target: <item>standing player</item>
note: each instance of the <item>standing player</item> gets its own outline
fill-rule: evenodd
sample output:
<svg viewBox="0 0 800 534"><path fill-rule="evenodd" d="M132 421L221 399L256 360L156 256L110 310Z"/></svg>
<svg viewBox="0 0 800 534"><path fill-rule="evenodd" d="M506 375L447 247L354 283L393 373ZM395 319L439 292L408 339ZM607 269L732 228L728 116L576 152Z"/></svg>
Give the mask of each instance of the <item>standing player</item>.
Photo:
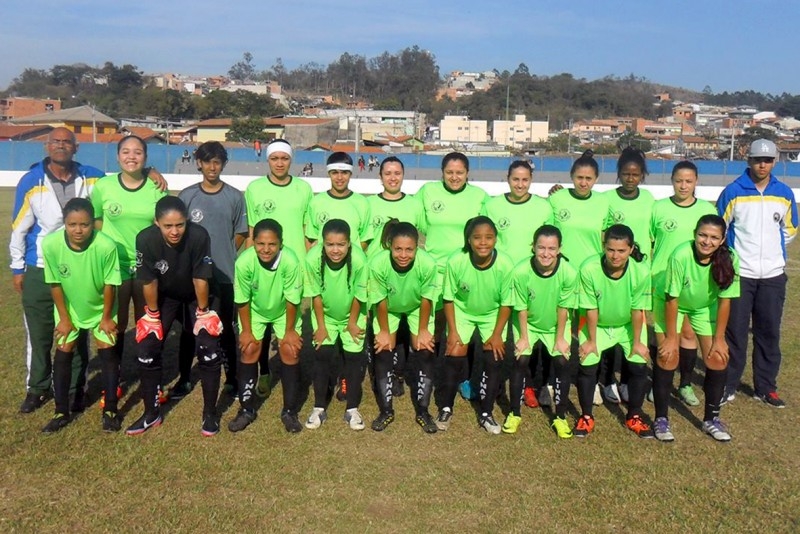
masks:
<svg viewBox="0 0 800 534"><path fill-rule="evenodd" d="M362 399L363 384L366 368L366 355L364 351L368 270L366 257L360 248L352 245L349 223L340 219L330 219L323 225L320 243L310 249L306 261L305 296L312 299L312 322L315 353L313 377L314 395L314 406L305 426L310 429L318 428L327 417L326 409L331 381L331 366L337 345L341 347L344 359L343 375L346 385L346 410L344 418L352 430L363 430L365 426L358 408Z"/></svg>
<svg viewBox="0 0 800 534"><path fill-rule="evenodd" d="M693 231L698 220L704 215L717 213L714 206L705 200L695 198L695 193L698 177L697 167L691 161L681 161L674 166L671 176L674 193L671 197L656 201L653 206L650 231L654 243L652 269L654 308L662 308L666 284L666 271L669 259L678 246L693 239ZM697 358L697 340L688 320L684 317L680 326L679 361L680 378L678 396L686 405L697 406L701 403L695 395L691 381Z"/></svg>
<svg viewBox="0 0 800 534"><path fill-rule="evenodd" d="M505 355L506 329L513 303L512 273L513 266L509 257L496 249L497 231L492 220L485 216L478 216L467 221L464 231L464 245L462 252L452 255L447 264L443 289L444 311L447 322L447 342L445 354L445 380L443 385L442 406L437 419L438 430L446 431L450 425L457 386L464 376L466 369L467 346L477 328L482 342L482 355L484 366L480 384L480 410L479 425L490 434L499 434L501 430L492 413L500 382L500 365Z"/></svg>
<svg viewBox="0 0 800 534"><path fill-rule="evenodd" d="M211 242L211 254L213 261L212 293L220 299L219 315L224 327L220 340L226 372L226 389L234 394L239 390L236 381L236 340L235 336L236 314L233 286L235 261L238 250L248 235L248 228L243 195L238 189L227 184L220 179L228 158L227 152L222 144L216 141L202 143L195 151L195 161L204 178L201 183L189 186L180 192L179 197L186 205L192 222L204 227L209 234ZM181 376L170 392L170 398L177 398L176 393L182 397L191 389L190 372L192 357L191 350L181 350L179 365ZM185 330L180 347L191 348L191 333Z"/></svg>
<svg viewBox="0 0 800 534"><path fill-rule="evenodd" d="M426 250L435 260L437 264L438 279L437 283L442 287L446 265L449 257L459 251L459 246L463 241L463 233L466 222L479 214L488 196L482 189L468 183L469 175L469 160L465 155L457 152L451 152L444 156L441 164L442 180L437 182L428 182L422 186L416 196L422 201L425 213L426 240L425 245ZM435 323L436 327L435 338L437 343L441 342L445 326L445 320L442 301L436 303ZM460 384L462 396L469 399L474 397L469 379L471 368L466 379ZM469 344L469 339L464 341Z"/></svg>
<svg viewBox="0 0 800 534"><path fill-rule="evenodd" d="M653 425L656 438L662 441L674 441L668 418L669 398L675 368L678 364L678 327L686 316L699 339L706 367L704 387L705 409L702 429L718 441L731 441L726 425L719 420L720 404L724 390L729 348L725 340L725 328L729 318L731 299L739 298L738 259L725 242L726 226L723 219L716 215L704 215L697 222L694 241L689 241L677 247L671 256L667 266L665 291L654 303L654 324L659 347L659 356L655 360L653 369L656 418Z"/></svg>
<svg viewBox="0 0 800 534"><path fill-rule="evenodd" d="M368 295L373 317L375 358L376 394L380 414L372 424L373 430L382 431L394 420L393 397L393 351L398 343L398 330L401 320L405 319L408 324L410 341L407 345L416 351L415 384L411 385L415 395L416 421L426 433L436 433L437 427L428 410L433 386L433 303L437 300L441 288L437 286L436 263L429 254L418 248L419 233L411 223L391 219L384 227L381 239L385 249L372 256L369 265Z"/></svg>
<svg viewBox="0 0 800 534"><path fill-rule="evenodd" d="M119 378L119 356L114 347L116 336L116 288L121 282L116 244L108 237L94 231L94 211L90 202L82 198L73 198L66 203L63 211L64 229L48 235L42 242L45 270L45 281L50 284L56 311L56 351L53 362L53 386L55 397L55 415L43 429L44 433L52 433L60 430L70 422L69 403L69 386L71 381L73 352L80 330L91 330L95 340L101 365L101 378L105 392L102 420L103 430L112 432L120 430L120 420L117 414L117 386Z"/></svg>
<svg viewBox="0 0 800 534"><path fill-rule="evenodd" d="M551 424L560 438L572 438L572 432L565 418L570 385L570 372L569 365L571 330L570 317L578 305L578 272L560 254L562 236L557 227L548 224L539 227L534 234L532 257L517 264L513 273L513 284L515 295L514 337L516 341L516 362L511 379L511 410L502 427L504 433L515 433L521 422L520 406L531 352L538 347L546 358L552 357L555 370L554 395L556 415Z"/></svg>
<svg viewBox="0 0 800 534"><path fill-rule="evenodd" d="M643 311L651 309L649 268L634 240L632 230L624 225L613 225L604 232L604 254L587 258L580 269L580 307L585 315L585 325L579 332L580 346L579 350L580 366L577 381L578 397L582 413L572 433L577 437L586 437L594 429L594 419L592 415L593 393L597 383L597 372L601 353L617 344L621 346L630 371L628 412L626 416L626 426L640 437L653 437L650 427L642 418L642 407L646 393L648 350L646 342L646 329Z"/></svg>
<svg viewBox="0 0 800 534"><path fill-rule="evenodd" d="M269 340L273 332L278 339L278 353L281 360L281 379L283 394L283 405L281 420L286 430L292 433L300 432L302 428L297 413L297 397L300 379L299 352L302 346L299 306L302 298L303 282L302 268L296 255L289 247L283 247L281 224L270 218L258 221L252 231L253 245L241 254L235 263L234 297L239 313L241 359L238 366L238 380L240 408L235 418L229 422L228 429L232 432L242 431L256 419L254 395L258 378L258 364L264 340Z"/></svg>
<svg viewBox="0 0 800 534"><path fill-rule="evenodd" d="M219 432L219 418L216 409L220 378L220 361L219 336L223 327L216 310L218 300L210 294L209 281L213 275L209 235L203 227L187 221L186 205L177 197L167 196L158 201L155 208L155 224L141 231L136 238L137 263L135 276L142 282L145 302L144 314L137 322L136 333L137 349L144 414L125 431L129 435L138 435L162 423L158 393L162 379L162 355L165 337L174 321L180 321L185 329L191 328L195 338L194 352L197 356L203 394L203 415L201 433L205 436L212 436Z"/></svg>

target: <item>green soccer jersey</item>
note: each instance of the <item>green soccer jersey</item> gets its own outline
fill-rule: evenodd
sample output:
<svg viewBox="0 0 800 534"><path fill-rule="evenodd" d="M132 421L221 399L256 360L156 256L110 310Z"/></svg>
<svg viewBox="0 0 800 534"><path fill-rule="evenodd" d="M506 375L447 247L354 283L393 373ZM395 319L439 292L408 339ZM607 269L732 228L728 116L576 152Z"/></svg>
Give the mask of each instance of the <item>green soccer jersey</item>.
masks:
<svg viewBox="0 0 800 534"><path fill-rule="evenodd" d="M117 243L121 276L123 280L130 279L135 271L136 257L135 239L138 233L152 224L155 218L155 204L168 193L159 191L158 187L150 180L145 178L137 189L130 189L123 185L120 174L109 174L106 178L96 182L90 196L96 219L102 220L102 232Z"/></svg>
<svg viewBox="0 0 800 534"><path fill-rule="evenodd" d="M528 311L528 317L527 321L530 328L538 332L548 333L555 332L557 325L557 308L574 309L578 308L578 276L577 272L570 262L560 258L553 272L546 276L539 273L534 266L533 258L519 262L513 271L514 307L516 311Z"/></svg>
<svg viewBox="0 0 800 534"><path fill-rule="evenodd" d="M477 317L495 314L501 306L514 306L514 294L512 282L512 275L514 266L510 258L500 251L496 251L496 255L489 267L479 268L472 263L469 253L461 252L452 255L446 265L444 280L443 297L444 301L452 301L458 313L473 317Z"/></svg>
<svg viewBox="0 0 800 534"><path fill-rule="evenodd" d="M659 294L663 293L665 286L665 273L669 258L677 246L687 241L693 240L695 226L700 217L707 214L717 214L716 209L712 204L704 200L696 199L694 203L689 206L680 206L674 203L671 198L665 198L654 203L653 211L650 226L650 230L654 243L652 267L652 273L655 291Z"/></svg>
<svg viewBox="0 0 800 534"><path fill-rule="evenodd" d="M367 257L372 259L382 248L381 237L385 225L390 218L395 218L402 222L407 222L413 224L421 234L425 234L425 217L422 203L418 198L411 195L403 194L402 198L395 200L386 200L379 194L367 197L370 207L372 232L373 238L367 250Z"/></svg>
<svg viewBox="0 0 800 534"><path fill-rule="evenodd" d="M373 306L386 299L389 313L407 314L419 308L423 297L435 304L442 289L438 287L436 264L432 257L422 249L418 249L412 266L403 272L398 272L393 265L390 252L386 250L381 251L371 258L369 264L369 276L368 291L369 305Z"/></svg>
<svg viewBox="0 0 800 534"><path fill-rule="evenodd" d="M598 310L598 327L620 327L631 323L632 310L650 310L652 306L651 297L651 283L649 273L649 267L646 261L638 262L630 258L624 273L620 278L614 279L607 275L603 266L604 260L602 256L588 258L580 267L580 291L579 302L580 308L585 310L594 309Z"/></svg>
<svg viewBox="0 0 800 534"><path fill-rule="evenodd" d="M347 196L342 198L334 197L328 191L315 195L311 200L306 216L306 236L311 240L322 240L322 229L327 221L333 219L341 219L349 223L351 234L351 242L359 248L361 243L369 241L373 238L369 203L363 195L352 192Z"/></svg>
<svg viewBox="0 0 800 534"><path fill-rule="evenodd" d="M118 256L117 245L112 239L100 232L95 232L91 241L85 249L78 251L71 249L67 243L64 228L46 236L42 243L45 283L61 285L71 321L76 328L83 329L95 328L102 317L104 305L103 294L105 285L117 286L121 285L120 266Z"/></svg>
<svg viewBox="0 0 800 534"><path fill-rule="evenodd" d="M283 242L285 246L292 249L302 262L306 252L304 235L304 223L309 204L313 195L311 187L307 182L295 177L291 177L289 183L285 185L277 185L270 181L268 177L261 177L251 182L247 187L244 195L247 213L248 226L253 227L261 220L268 218L274 219L281 224L283 231Z"/></svg>
<svg viewBox="0 0 800 534"><path fill-rule="evenodd" d="M337 269L332 269L328 263L323 261L323 245L318 243L308 251L306 260L304 296L309 297L322 296L324 315L334 321L346 321L350 316L350 309L354 298L363 303L367 303L368 266L366 256L357 244L351 245L351 256L349 268L346 263Z"/></svg>
<svg viewBox="0 0 800 534"><path fill-rule="evenodd" d="M715 304L718 298L736 298L740 296L739 271L739 264L738 257L731 248L731 253L734 265L735 278L733 283L727 289L723 290L711 279L710 268L711 263L704 265L697 260L693 241L688 241L677 247L669 259L666 271L666 294L678 299L679 312L685 313L705 308Z"/></svg>
<svg viewBox="0 0 800 534"><path fill-rule="evenodd" d="M588 257L600 254L603 250L601 236L609 209L608 196L594 192L585 198L575 197L574 190L565 188L554 193L549 198L555 220L555 225L561 230L563 238L561 253L574 265L581 265Z"/></svg>
<svg viewBox="0 0 800 534"><path fill-rule="evenodd" d="M509 255L515 264L530 256L534 232L541 226L545 224L553 224L554 220L552 208L547 200L533 194L525 202L515 203L509 201L509 193L490 198L486 201L481 212L493 220L497 227L498 234L497 249Z"/></svg>
<svg viewBox="0 0 800 534"><path fill-rule="evenodd" d="M302 298L303 280L301 265L296 255L290 248L286 247L281 250L280 255L271 269L264 265L257 256L255 248L250 247L241 254L235 264L234 293L234 301L238 304L250 304L251 313L265 322L270 323L274 322L286 314L286 301L298 306Z"/></svg>
<svg viewBox="0 0 800 534"><path fill-rule="evenodd" d="M609 199L609 210L604 229L614 224L623 224L629 227L634 233L634 240L639 246L642 252L649 255L651 249L650 222L655 201L652 195L647 189L638 188L636 197L629 199L621 196L618 189L607 191L604 195Z"/></svg>
<svg viewBox="0 0 800 534"><path fill-rule="evenodd" d="M425 246L427 252L435 259L440 270L444 269L450 255L461 249L464 243L464 228L467 221L480 214L482 207L488 196L482 189L467 183L459 192L451 192L446 189L442 181L424 183L416 195L423 203L427 230Z"/></svg>

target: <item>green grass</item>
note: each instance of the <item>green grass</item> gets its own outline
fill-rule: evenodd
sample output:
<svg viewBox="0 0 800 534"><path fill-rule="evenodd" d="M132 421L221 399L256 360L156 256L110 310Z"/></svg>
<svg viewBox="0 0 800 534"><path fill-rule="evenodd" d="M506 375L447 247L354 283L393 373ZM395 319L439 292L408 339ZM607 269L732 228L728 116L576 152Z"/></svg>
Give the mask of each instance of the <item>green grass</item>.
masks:
<svg viewBox="0 0 800 534"><path fill-rule="evenodd" d="M0 530L6 532L191 532L195 531L476 532L674 532L797 532L800 528L799 364L796 358L800 344L800 319L793 313L800 289L792 276L783 331L784 365L780 376L781 392L790 408L774 411L741 393L722 413L734 436L730 444L717 444L698 430L702 410L673 406L672 419L677 441L671 445L636 438L621 425L619 412L604 407L596 408L597 428L589 440L558 440L549 429L546 413L523 408L523 424L518 435L488 436L478 428L471 407L458 399L450 432L427 436L414 423L408 395L396 400L397 420L386 432L351 432L342 420L344 405L333 401L329 419L320 430L288 435L279 421L280 387L272 394L252 426L236 436L225 429L215 438L200 437L200 388L172 408L163 426L137 438L104 434L100 429L100 408L95 401L79 419L57 435L47 437L39 432L52 414L52 401L31 416L16 413L24 394L24 337L19 296L12 291L10 277L6 268L0 276L0 328L4 350L0 368ZM140 403L129 394L124 402L128 424L141 413ZM377 412L371 393L366 392L361 411L369 423ZM0 216L9 221L11 191L0 191ZM800 254L796 246L791 250L790 276L800 270ZM235 412L235 405L223 414L223 427ZM99 394L95 379L91 393L94 400ZM130 377L134 371L128 363L124 374ZM301 418L311 409L306 402Z"/></svg>

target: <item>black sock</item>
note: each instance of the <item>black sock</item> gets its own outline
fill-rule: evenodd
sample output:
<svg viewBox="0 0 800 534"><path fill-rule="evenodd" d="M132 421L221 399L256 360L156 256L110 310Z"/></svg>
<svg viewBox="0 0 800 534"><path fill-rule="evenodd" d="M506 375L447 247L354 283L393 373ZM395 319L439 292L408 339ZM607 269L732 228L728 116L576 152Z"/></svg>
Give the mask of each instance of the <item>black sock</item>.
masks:
<svg viewBox="0 0 800 534"><path fill-rule="evenodd" d="M375 363L375 371L376 389L375 393L378 406L381 412L393 412L392 399L392 391L394 372L394 352L385 350L375 354L374 365Z"/></svg>
<svg viewBox="0 0 800 534"><path fill-rule="evenodd" d="M444 381L444 389L441 401L443 404L442 408L446 407L452 409L455 401L458 385L464 378L468 365L467 358L463 357L457 357L446 355L445 358Z"/></svg>
<svg viewBox="0 0 800 534"><path fill-rule="evenodd" d="M346 409L358 408L362 399L363 385L366 369L366 356L363 351L355 352L343 351L344 359L344 377L347 383L346 400Z"/></svg>
<svg viewBox="0 0 800 534"><path fill-rule="evenodd" d="M501 380L500 372L501 366L501 361L495 360L492 350L483 350L483 358L484 368L481 376L480 393L480 406L482 414L492 414L494 403L498 393Z"/></svg>
<svg viewBox="0 0 800 534"><path fill-rule="evenodd" d="M220 365L208 366L198 365L198 370L200 377L203 395L203 413L206 414L216 413L216 409L219 393L219 389L221 378Z"/></svg>
<svg viewBox="0 0 800 534"><path fill-rule="evenodd" d="M577 386L579 402L583 416L584 415L592 416L594 391L597 380L597 376L599 364L588 366L580 366L578 373L576 386Z"/></svg>
<svg viewBox="0 0 800 534"><path fill-rule="evenodd" d="M103 386L104 394L104 411L117 412L118 401L117 394L117 389L119 385L120 371L120 358L115 346L103 349L98 349L98 357L101 367L101 382Z"/></svg>
<svg viewBox="0 0 800 534"><path fill-rule="evenodd" d="M162 372L161 366L154 368L140 368L140 386L145 412L148 420L151 420L160 413L160 405L158 395L161 386Z"/></svg>
<svg viewBox="0 0 800 534"><path fill-rule="evenodd" d="M250 410L254 410L254 396L256 384L258 380L258 362L252 363L245 363L240 361L237 370L238 376L239 398L242 408Z"/></svg>
<svg viewBox="0 0 800 534"><path fill-rule="evenodd" d="M281 368L281 380L283 395L283 410L296 413L297 394L299 389L300 375L300 367L298 364L292 365L288 365L284 363ZM348 389L349 391L349 382Z"/></svg>
<svg viewBox="0 0 800 534"><path fill-rule="evenodd" d="M510 379L510 386L509 390L510 400L510 405L512 413L517 416L521 416L521 406L524 389L528 383L526 379L526 374L530 375L530 356L519 356L515 362Z"/></svg>
<svg viewBox="0 0 800 534"><path fill-rule="evenodd" d="M408 357L406 348L403 344L398 344L393 352L393 374L395 378L402 381L405 376L406 363Z"/></svg>
<svg viewBox="0 0 800 534"><path fill-rule="evenodd" d="M630 374L628 385L629 396L628 407L626 418L630 418L637 415L641 416L642 412L642 408L647 391L648 384L647 369L647 365L643 363L635 363L628 361L627 363Z"/></svg>
<svg viewBox="0 0 800 534"><path fill-rule="evenodd" d="M727 369L723 370L716 370L706 369L704 384L703 388L705 398L704 421L709 421L719 416L721 402L727 377Z"/></svg>
<svg viewBox="0 0 800 534"><path fill-rule="evenodd" d="M679 347L679 353L680 387L690 385L692 377L698 356L697 348L690 349L688 348Z"/></svg>
<svg viewBox="0 0 800 534"><path fill-rule="evenodd" d="M418 364L416 397L417 411L418 415L422 413L428 412L431 397L433 389L433 362L434 354L426 350L419 350L416 354Z"/></svg>
<svg viewBox="0 0 800 534"><path fill-rule="evenodd" d="M556 416L560 418L565 418L570 388L570 369L568 360L565 356L556 355L550 360L555 370L555 375L554 396L553 403L556 409Z"/></svg>
<svg viewBox="0 0 800 534"><path fill-rule="evenodd" d="M656 363L653 368L653 393L656 418L661 417L668 417L669 405L669 397L673 382L675 370L668 371L663 369Z"/></svg>
<svg viewBox="0 0 800 534"><path fill-rule="evenodd" d="M312 379L314 394L314 407L319 408L326 408L331 396L331 367L335 353L333 345L322 345L314 352Z"/></svg>
<svg viewBox="0 0 800 534"><path fill-rule="evenodd" d="M53 375L52 379L54 394L55 412L66 415L69 415L69 393L71 378L73 353L56 349L53 361L52 370Z"/></svg>

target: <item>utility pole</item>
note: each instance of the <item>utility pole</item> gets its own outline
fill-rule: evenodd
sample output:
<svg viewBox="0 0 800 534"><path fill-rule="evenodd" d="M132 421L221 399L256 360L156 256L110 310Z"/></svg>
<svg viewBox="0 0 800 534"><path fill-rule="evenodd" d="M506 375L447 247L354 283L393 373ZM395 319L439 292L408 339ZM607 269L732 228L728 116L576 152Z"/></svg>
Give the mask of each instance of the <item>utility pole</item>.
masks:
<svg viewBox="0 0 800 534"><path fill-rule="evenodd" d="M510 80L507 80L507 92L506 99L505 116L505 120L508 121L509 119L509 107L510 87Z"/></svg>

